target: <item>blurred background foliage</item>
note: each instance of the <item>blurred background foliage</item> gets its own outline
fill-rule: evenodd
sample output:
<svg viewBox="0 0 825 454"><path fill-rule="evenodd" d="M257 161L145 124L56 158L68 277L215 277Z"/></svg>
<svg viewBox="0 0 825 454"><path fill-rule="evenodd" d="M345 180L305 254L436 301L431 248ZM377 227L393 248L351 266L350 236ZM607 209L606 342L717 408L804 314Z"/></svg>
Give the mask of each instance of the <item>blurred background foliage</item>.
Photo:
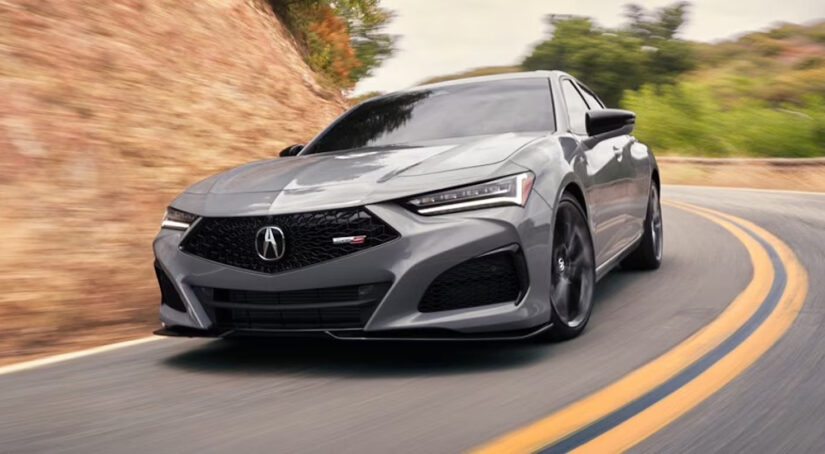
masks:
<svg viewBox="0 0 825 454"><path fill-rule="evenodd" d="M652 146L657 153L696 156L757 156L800 157L825 155L825 21L805 25L781 24L767 31L750 33L733 40L710 44L681 40L678 33L689 18L690 3L680 2L655 10L647 10L635 4L625 5L625 25L615 29L603 28L587 17L549 15L547 19L550 28L548 38L535 46L518 66L492 66L430 79L426 83L462 77L526 70L557 69L571 73L599 94L608 106L632 109L638 116L636 135Z"/></svg>
<svg viewBox="0 0 825 454"><path fill-rule="evenodd" d="M269 0L273 10L293 34L306 55L306 60L310 67L321 75L334 86L345 91L350 89L360 80L371 75L373 71L386 59L392 56L395 50L395 37L383 32L384 27L394 18L392 12L380 7L379 0Z"/></svg>

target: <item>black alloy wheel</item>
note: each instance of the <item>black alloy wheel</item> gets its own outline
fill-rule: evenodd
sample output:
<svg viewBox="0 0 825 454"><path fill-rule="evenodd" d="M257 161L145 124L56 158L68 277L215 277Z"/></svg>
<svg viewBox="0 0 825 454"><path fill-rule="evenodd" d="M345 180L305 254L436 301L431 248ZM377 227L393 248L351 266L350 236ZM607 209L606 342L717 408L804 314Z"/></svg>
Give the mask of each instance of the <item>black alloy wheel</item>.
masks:
<svg viewBox="0 0 825 454"><path fill-rule="evenodd" d="M595 262L592 242L584 211L578 202L571 196L565 193L559 203L556 216L553 238L551 270L551 301L553 326L547 333L547 337L553 340L566 340L578 336L584 329L591 315L595 282Z"/></svg>
<svg viewBox="0 0 825 454"><path fill-rule="evenodd" d="M661 207L658 188L654 181L652 182L649 194L649 198L643 233L638 246L629 256L622 261L622 267L626 269L639 270L654 270L659 268L662 262L663 254L663 225Z"/></svg>

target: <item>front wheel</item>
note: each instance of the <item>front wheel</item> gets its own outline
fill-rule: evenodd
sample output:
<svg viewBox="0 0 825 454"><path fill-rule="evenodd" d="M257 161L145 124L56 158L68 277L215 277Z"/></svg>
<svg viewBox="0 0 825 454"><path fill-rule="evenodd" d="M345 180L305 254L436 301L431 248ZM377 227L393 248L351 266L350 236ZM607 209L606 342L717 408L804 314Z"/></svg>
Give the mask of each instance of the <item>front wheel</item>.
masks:
<svg viewBox="0 0 825 454"><path fill-rule="evenodd" d="M543 338L558 341L574 338L583 331L591 315L595 282L594 250L584 211L575 198L565 194L559 202L554 228L551 263L551 295L552 327Z"/></svg>

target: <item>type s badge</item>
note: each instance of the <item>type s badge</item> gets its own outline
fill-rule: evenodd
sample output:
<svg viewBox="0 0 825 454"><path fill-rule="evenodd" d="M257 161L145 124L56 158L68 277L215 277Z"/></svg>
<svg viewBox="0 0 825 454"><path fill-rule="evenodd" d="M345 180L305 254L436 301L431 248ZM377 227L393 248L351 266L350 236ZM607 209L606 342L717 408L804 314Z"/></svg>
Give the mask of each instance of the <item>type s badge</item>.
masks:
<svg viewBox="0 0 825 454"><path fill-rule="evenodd" d="M366 239L366 235L360 235L356 236L352 236L338 237L332 239L333 244L338 245L342 245L346 244L357 245L364 244Z"/></svg>

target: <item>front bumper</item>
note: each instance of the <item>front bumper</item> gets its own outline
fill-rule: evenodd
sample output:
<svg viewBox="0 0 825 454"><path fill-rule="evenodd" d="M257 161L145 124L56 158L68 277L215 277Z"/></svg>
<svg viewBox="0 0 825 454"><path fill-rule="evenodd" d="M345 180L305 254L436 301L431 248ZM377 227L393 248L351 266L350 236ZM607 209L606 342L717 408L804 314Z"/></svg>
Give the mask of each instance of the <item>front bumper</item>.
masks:
<svg viewBox="0 0 825 454"><path fill-rule="evenodd" d="M337 338L356 339L406 339L523 338L547 328L550 320L549 285L553 209L535 192L524 207L502 207L430 217L417 215L394 203L371 204L366 208L401 234L396 240L328 261L276 274L261 273L217 263L182 251L179 247L185 232L163 229L154 240L155 263L169 279L179 295L185 311L177 310L166 304L161 305L160 318L165 327L158 334L212 337L234 335L293 334L327 334ZM310 329L222 330L215 322L214 313L199 288L206 287L262 292L285 292L369 284L387 282L388 288L363 326L356 329L314 328ZM517 249L524 261L526 277L525 288L518 300L461 309L426 312L419 311L419 303L430 284L445 271L470 259L508 248Z"/></svg>

